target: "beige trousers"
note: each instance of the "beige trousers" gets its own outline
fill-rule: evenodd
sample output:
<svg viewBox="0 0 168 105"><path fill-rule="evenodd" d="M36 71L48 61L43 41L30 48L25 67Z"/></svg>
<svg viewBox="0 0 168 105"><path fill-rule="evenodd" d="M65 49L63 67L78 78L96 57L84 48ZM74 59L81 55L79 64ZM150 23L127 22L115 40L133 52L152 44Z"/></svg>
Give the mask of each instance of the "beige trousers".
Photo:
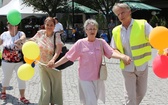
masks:
<svg viewBox="0 0 168 105"><path fill-rule="evenodd" d="M148 67L146 67L146 70L142 71L137 71L136 68L134 72L132 72L122 71L122 73L124 77L125 86L124 87L125 103L125 105L139 105L145 95L145 94L147 90L147 83L148 71Z"/></svg>
<svg viewBox="0 0 168 105"><path fill-rule="evenodd" d="M49 105L49 103L51 103L59 105L63 105L62 89L62 79L61 72L56 71L52 69L48 68L45 66L39 64L38 67L40 68L38 68L39 70L41 82L41 94L38 105Z"/></svg>

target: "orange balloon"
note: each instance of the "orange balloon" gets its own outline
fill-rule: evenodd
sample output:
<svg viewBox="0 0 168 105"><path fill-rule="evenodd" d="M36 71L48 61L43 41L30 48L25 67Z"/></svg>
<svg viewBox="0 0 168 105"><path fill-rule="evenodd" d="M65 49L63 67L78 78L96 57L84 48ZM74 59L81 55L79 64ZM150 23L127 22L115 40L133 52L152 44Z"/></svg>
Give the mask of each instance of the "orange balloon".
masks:
<svg viewBox="0 0 168 105"><path fill-rule="evenodd" d="M24 59L26 63L31 64L35 61L38 60L40 60L40 56L37 56L39 57L34 60L29 59L24 56ZM36 65L36 62L35 63Z"/></svg>
<svg viewBox="0 0 168 105"><path fill-rule="evenodd" d="M149 37L149 41L152 46L156 49L160 50L160 51L166 48L168 48L168 29L167 28L162 26L160 26L153 28L154 29L150 32Z"/></svg>
<svg viewBox="0 0 168 105"><path fill-rule="evenodd" d="M162 50L158 50L158 54L160 55L164 55L164 51Z"/></svg>
<svg viewBox="0 0 168 105"><path fill-rule="evenodd" d="M31 60L27 58L24 56L24 61L29 64L32 64L34 60Z"/></svg>
<svg viewBox="0 0 168 105"><path fill-rule="evenodd" d="M35 64L38 63L36 61L39 61L40 59L40 54L37 59L36 57L36 59Z"/></svg>
<svg viewBox="0 0 168 105"><path fill-rule="evenodd" d="M40 60L40 54L37 59L35 60Z"/></svg>

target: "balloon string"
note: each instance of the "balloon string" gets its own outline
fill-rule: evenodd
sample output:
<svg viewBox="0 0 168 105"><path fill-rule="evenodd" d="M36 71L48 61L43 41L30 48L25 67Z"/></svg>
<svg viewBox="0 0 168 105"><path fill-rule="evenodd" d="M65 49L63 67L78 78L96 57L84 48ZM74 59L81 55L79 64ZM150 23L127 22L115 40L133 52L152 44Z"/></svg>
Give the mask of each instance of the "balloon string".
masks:
<svg viewBox="0 0 168 105"><path fill-rule="evenodd" d="M35 61L42 65L46 66L47 65L37 60ZM53 70L58 71L60 72L61 71L55 68L52 68Z"/></svg>
<svg viewBox="0 0 168 105"><path fill-rule="evenodd" d="M14 36L16 35L15 31L16 33L15 27L17 26L14 26Z"/></svg>
<svg viewBox="0 0 168 105"><path fill-rule="evenodd" d="M14 42L13 41L14 45L14 49L16 49L15 42L15 40L13 40ZM15 31L16 33L15 27L14 25L14 36L16 35Z"/></svg>

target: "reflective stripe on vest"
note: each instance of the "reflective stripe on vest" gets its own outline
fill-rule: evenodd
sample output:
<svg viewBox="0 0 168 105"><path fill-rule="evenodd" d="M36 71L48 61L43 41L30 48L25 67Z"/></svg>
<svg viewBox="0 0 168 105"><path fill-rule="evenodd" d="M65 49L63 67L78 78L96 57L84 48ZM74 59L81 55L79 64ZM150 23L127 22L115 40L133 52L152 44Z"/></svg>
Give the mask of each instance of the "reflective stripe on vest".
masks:
<svg viewBox="0 0 168 105"><path fill-rule="evenodd" d="M133 59L135 66L139 66L143 65L143 64L151 59L151 47L146 37L145 32L145 22L147 21L143 20L134 20L131 31L130 36L130 42L131 50L133 58ZM113 30L113 36L117 47L120 52L123 53L123 49L121 41L121 38L119 37L121 32L121 26L117 26L116 29ZM120 62L120 66L122 70L123 69L125 68L123 62Z"/></svg>

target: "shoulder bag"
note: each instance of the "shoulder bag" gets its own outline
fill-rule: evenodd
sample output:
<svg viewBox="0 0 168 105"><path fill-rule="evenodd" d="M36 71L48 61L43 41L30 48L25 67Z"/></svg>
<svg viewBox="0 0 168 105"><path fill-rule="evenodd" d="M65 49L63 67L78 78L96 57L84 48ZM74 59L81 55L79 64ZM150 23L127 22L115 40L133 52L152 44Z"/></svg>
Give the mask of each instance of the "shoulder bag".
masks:
<svg viewBox="0 0 168 105"><path fill-rule="evenodd" d="M101 41L100 39L101 44L100 42L102 54L102 62L100 66L100 79L102 80L106 80L107 78L107 69L105 60L103 46Z"/></svg>
<svg viewBox="0 0 168 105"><path fill-rule="evenodd" d="M56 68L56 69L61 70L66 68L74 64L73 63L73 62L69 60L70 61L68 61L65 63L57 67ZM62 47L62 51L59 56L56 60L55 62L62 58L69 50L65 45ZM55 37L56 33L55 31L54 36L54 55L55 53L56 46L55 43L55 39L56 35Z"/></svg>

